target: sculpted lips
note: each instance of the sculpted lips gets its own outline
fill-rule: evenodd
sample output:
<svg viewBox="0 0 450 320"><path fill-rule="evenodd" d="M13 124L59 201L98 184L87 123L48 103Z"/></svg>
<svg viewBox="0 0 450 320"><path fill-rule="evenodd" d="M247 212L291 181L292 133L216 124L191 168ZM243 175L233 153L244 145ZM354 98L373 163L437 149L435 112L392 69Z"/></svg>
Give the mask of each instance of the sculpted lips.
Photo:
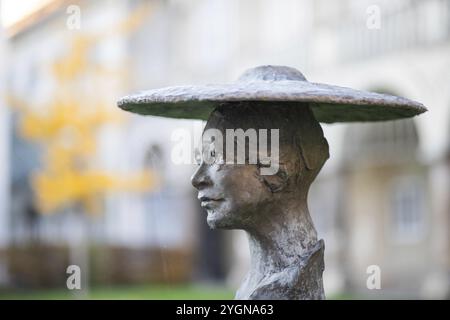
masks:
<svg viewBox="0 0 450 320"><path fill-rule="evenodd" d="M202 207L209 208L213 206L219 202L223 201L224 199L222 198L199 195L198 198L200 200L201 204Z"/></svg>

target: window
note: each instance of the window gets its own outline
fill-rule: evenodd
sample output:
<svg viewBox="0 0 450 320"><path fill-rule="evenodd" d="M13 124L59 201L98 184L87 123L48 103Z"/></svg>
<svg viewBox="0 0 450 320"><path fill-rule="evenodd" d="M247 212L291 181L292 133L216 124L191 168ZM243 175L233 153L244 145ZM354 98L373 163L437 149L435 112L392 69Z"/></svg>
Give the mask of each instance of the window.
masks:
<svg viewBox="0 0 450 320"><path fill-rule="evenodd" d="M391 192L391 212L392 230L394 239L401 242L416 242L422 239L424 234L425 198L423 183L421 179L417 176L406 176L395 179Z"/></svg>

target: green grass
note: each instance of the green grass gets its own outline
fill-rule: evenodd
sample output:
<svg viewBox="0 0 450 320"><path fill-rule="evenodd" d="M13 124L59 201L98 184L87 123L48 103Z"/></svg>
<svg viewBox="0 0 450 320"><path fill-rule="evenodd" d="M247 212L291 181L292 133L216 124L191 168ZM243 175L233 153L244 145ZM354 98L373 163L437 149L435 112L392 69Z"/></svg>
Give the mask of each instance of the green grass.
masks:
<svg viewBox="0 0 450 320"><path fill-rule="evenodd" d="M89 293L85 296L76 296L73 291L66 290L46 289L47 290L0 291L0 300L10 299L17 300L31 299L44 300L67 299L108 299L117 300L128 299L169 300L188 299L199 300L204 299L208 300L229 299L233 299L234 295L233 291L227 288L203 285L145 285L140 286L126 286L96 287L90 288Z"/></svg>
<svg viewBox="0 0 450 320"><path fill-rule="evenodd" d="M170 285L155 284L151 285L110 286L92 287L86 296L76 295L76 291L60 289L24 290L0 290L0 300L68 300L72 299L117 300L190 300L230 300L234 298L234 290L222 286L202 285ZM327 296L327 300L346 300L361 299L362 297L344 293L343 294L331 295Z"/></svg>

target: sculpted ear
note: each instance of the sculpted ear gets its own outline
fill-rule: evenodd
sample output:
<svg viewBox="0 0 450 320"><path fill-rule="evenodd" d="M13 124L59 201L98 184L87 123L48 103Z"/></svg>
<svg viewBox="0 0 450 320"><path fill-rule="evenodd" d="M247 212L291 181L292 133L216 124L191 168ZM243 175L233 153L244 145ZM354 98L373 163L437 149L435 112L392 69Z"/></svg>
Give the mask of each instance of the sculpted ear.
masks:
<svg viewBox="0 0 450 320"><path fill-rule="evenodd" d="M273 175L262 175L261 177L264 183L270 190L273 193L281 191L285 188L288 182L288 175L285 170L281 165L277 173Z"/></svg>
<svg viewBox="0 0 450 320"><path fill-rule="evenodd" d="M316 121L311 112L310 112L304 116L312 118L307 121L299 121L299 133L295 136L296 143L300 148L302 157L304 161L305 165L308 170L314 170L322 167L325 162L329 157L329 145L323 134L323 131L319 123Z"/></svg>

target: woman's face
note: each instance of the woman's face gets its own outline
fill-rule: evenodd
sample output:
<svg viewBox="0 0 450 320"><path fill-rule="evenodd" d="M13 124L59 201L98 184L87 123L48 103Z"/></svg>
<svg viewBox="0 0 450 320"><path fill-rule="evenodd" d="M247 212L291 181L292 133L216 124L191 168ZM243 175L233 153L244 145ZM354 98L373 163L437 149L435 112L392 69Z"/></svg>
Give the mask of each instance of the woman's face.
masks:
<svg viewBox="0 0 450 320"><path fill-rule="evenodd" d="M193 185L198 191L198 198L208 214L207 221L211 228L248 229L253 227L267 215L271 218L282 206L298 201L306 195L310 184L328 157L328 146L320 126L307 106L302 107L287 105L261 105L252 103L242 104L217 107L211 114L203 134L202 145L202 154L199 167L191 179ZM277 172L271 175L262 175L260 170L262 165L271 167L273 159L261 162L258 155L258 161L254 162L245 160L241 165L235 159L224 159L223 155L228 144L226 132L230 130L269 130L278 129L279 134L276 152ZM249 157L254 159L255 153L261 153L261 145L255 148L250 142L245 149ZM212 131L217 132L223 139L212 138L208 133ZM272 152L272 137L270 148Z"/></svg>
<svg viewBox="0 0 450 320"><path fill-rule="evenodd" d="M211 228L240 229L246 229L257 217L253 216L261 211L266 204L271 201L272 195L260 175L258 165L254 164L247 164L225 163L223 156L215 151L223 147L216 145L217 141L209 141L203 144L203 155L208 155L212 158L206 159L202 157L199 167L194 174L191 179L193 185L198 191L198 198L201 202L201 206L207 210L207 222ZM216 128L222 131L223 128Z"/></svg>

